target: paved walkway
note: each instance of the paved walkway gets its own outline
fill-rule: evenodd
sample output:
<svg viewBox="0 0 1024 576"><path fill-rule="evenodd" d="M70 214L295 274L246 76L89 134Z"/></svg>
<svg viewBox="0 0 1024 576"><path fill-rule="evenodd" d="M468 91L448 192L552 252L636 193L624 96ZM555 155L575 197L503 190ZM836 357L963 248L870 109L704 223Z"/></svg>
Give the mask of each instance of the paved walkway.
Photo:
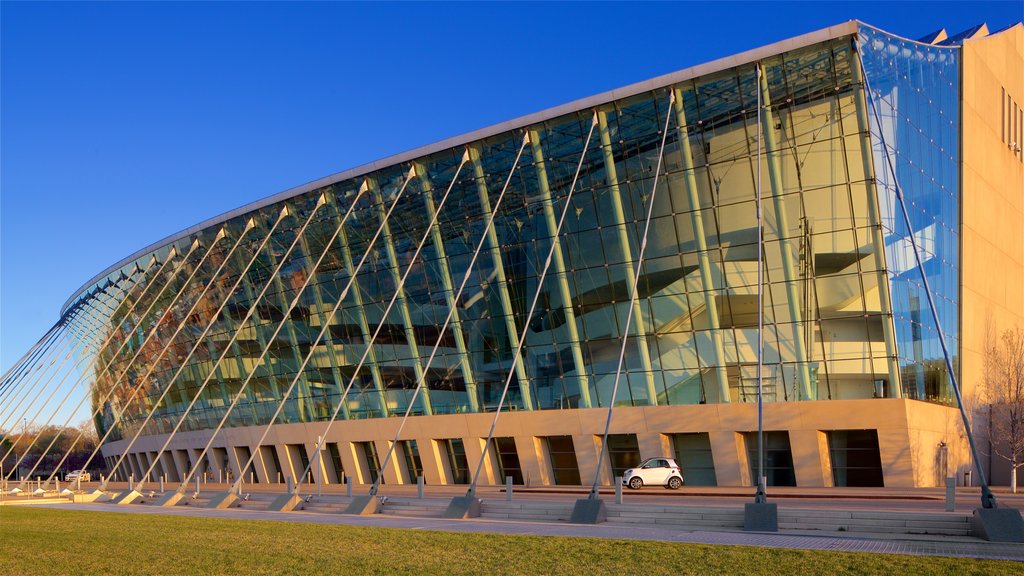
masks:
<svg viewBox="0 0 1024 576"><path fill-rule="evenodd" d="M145 506L117 506L109 504L53 504L66 509L137 514L153 514L326 524L381 527L458 532L590 537L665 541L669 542L758 546L800 549L827 550L1010 560L1024 562L1024 544L991 543L975 538L908 536L888 534L847 536L829 535L812 535L791 532L773 533L751 533L721 529L712 530L691 530L610 524L582 525L554 522L535 522L508 520L451 520L435 518L380 516L356 516L303 512L284 513L252 510L213 510L183 506L168 508Z"/></svg>

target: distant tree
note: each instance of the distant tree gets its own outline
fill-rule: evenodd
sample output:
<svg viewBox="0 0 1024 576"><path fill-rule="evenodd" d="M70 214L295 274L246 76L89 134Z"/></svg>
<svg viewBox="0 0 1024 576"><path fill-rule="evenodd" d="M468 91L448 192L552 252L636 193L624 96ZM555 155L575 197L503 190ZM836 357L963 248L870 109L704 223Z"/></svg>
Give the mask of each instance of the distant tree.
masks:
<svg viewBox="0 0 1024 576"><path fill-rule="evenodd" d="M985 387L986 399L990 409L990 439L994 454L1008 461L1010 465L1010 483L1012 492L1017 493L1017 470L1024 465L1024 330L1017 328L1003 332L998 342L993 342L987 347L985 357Z"/></svg>

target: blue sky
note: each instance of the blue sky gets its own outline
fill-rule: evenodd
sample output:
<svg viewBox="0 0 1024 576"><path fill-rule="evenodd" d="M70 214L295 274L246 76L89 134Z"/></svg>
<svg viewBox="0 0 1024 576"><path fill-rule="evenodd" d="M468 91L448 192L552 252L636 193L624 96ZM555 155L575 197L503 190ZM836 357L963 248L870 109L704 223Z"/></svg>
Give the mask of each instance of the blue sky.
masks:
<svg viewBox="0 0 1024 576"><path fill-rule="evenodd" d="M86 279L139 248L207 218L299 184L385 156L545 108L854 18L913 39L944 26L952 33L984 21L994 30L1024 18L1021 1L1004 2L812 3L500 3L496 4L194 3L3 3L0 7L0 369L5 370L55 322L61 305Z"/></svg>

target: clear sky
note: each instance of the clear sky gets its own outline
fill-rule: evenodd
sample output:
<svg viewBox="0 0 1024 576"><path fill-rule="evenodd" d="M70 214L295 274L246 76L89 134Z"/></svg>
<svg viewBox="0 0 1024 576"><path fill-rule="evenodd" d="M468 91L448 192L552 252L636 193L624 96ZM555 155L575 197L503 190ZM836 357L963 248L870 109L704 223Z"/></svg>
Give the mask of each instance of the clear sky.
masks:
<svg viewBox="0 0 1024 576"><path fill-rule="evenodd" d="M0 370L5 370L56 321L61 304L86 280L130 253L179 230L246 203L347 168L508 119L855 18L911 39L944 27L952 34L983 21L996 30L1024 18L1024 2L1010 2L586 3L415 4L275 3L0 3Z"/></svg>

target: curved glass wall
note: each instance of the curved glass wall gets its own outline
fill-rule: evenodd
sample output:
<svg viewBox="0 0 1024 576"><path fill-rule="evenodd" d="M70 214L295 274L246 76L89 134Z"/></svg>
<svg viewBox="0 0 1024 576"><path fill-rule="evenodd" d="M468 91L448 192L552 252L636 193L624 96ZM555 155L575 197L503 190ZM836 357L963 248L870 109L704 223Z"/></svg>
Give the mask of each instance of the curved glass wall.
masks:
<svg viewBox="0 0 1024 576"><path fill-rule="evenodd" d="M872 195L872 160L853 36L766 58L760 83L753 63L597 107L597 127L586 144L596 110L585 110L317 189L231 220L159 249L126 298L132 301L106 317L109 342L99 354L92 391L101 433L112 430L109 438L169 432L184 417L182 430L214 429L236 397L227 426L266 425L294 380L279 423L329 419L349 382L354 383L338 418L388 417L404 413L419 380L428 385L411 410L415 415L494 411L509 370L514 372L507 405L514 410L552 410L609 406L622 334L631 334L616 406L751 402L756 398L757 256L756 189L760 181L764 212L765 398L777 402L891 396L893 342L882 246L874 240L879 218ZM666 120L668 128L644 264L636 276L635 266ZM577 167L583 161L552 267L541 285L538 281ZM625 326L633 283L639 284L633 325ZM512 355L519 333L525 326L527 336L518 367ZM507 181L507 189L490 230L486 224ZM448 329L440 330L453 304L457 312ZM539 289L539 308L527 318L528 307ZM483 238L482 253L471 268L472 253ZM78 302L90 306L99 296L83 296ZM758 124L758 91L765 106ZM466 289L455 294L468 270ZM438 355L426 365L436 342Z"/></svg>

